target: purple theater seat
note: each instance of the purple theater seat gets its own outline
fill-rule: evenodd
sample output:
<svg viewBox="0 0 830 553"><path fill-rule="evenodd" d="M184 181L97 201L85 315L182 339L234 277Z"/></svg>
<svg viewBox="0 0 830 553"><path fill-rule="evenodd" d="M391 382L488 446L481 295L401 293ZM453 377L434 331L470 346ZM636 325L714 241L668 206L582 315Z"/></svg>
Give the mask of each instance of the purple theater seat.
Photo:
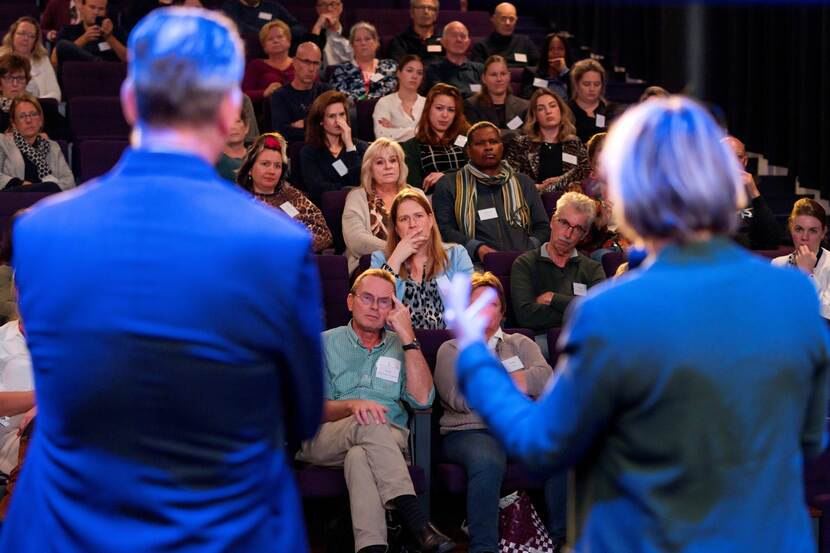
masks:
<svg viewBox="0 0 830 553"><path fill-rule="evenodd" d="M552 217L556 207L556 203L563 194L563 192L558 191L556 192L542 192L541 197L542 201L549 219Z"/></svg>
<svg viewBox="0 0 830 553"><path fill-rule="evenodd" d="M371 254L367 254L360 256L357 267L354 270L351 276L351 282L353 283L357 277L365 271L370 268L371 264Z"/></svg>
<svg viewBox="0 0 830 553"><path fill-rule="evenodd" d="M348 266L346 258L340 255L320 255L316 257L320 276L326 329L342 326L348 323L350 316L346 303L346 299L349 289L349 281Z"/></svg>
<svg viewBox="0 0 830 553"><path fill-rule="evenodd" d="M486 11L465 11L450 9L445 9L442 2L436 25L438 31L440 34L446 24L453 21L461 21L467 28L470 35L486 35L492 32L492 24L490 21L490 14Z"/></svg>
<svg viewBox="0 0 830 553"><path fill-rule="evenodd" d="M549 362L550 366L555 368L555 366L561 353L558 347L558 342L562 329L558 327L547 330L547 339L549 355Z"/></svg>
<svg viewBox="0 0 830 553"><path fill-rule="evenodd" d="M610 278L614 276L619 266L623 264L626 260L626 256L624 252L614 251L603 254L601 259L604 272L605 272L606 278Z"/></svg>
<svg viewBox="0 0 830 553"><path fill-rule="evenodd" d="M356 129L355 136L358 138L367 142L371 142L375 140L373 121L373 112L378 99L364 99L356 102Z"/></svg>
<svg viewBox="0 0 830 553"><path fill-rule="evenodd" d="M88 139L103 139L126 140L130 133L130 127L124 117L119 97L75 97L68 102L70 133L75 141L82 141Z"/></svg>
<svg viewBox="0 0 830 553"><path fill-rule="evenodd" d="M485 256L483 262L484 269L493 273L500 281L504 289L507 319L509 325L514 326L515 318L512 309L510 283L510 276L512 265L516 258L524 252L495 252Z"/></svg>
<svg viewBox="0 0 830 553"><path fill-rule="evenodd" d="M512 82L512 81L508 84L510 84L511 92L514 96L518 96L520 94L521 90L521 83L519 82Z"/></svg>
<svg viewBox="0 0 830 553"><path fill-rule="evenodd" d="M63 99L67 102L73 98L86 96L87 97L97 96L118 97L120 93L120 87L126 76L127 63L115 62L67 62L62 63L61 72Z"/></svg>
<svg viewBox="0 0 830 553"><path fill-rule="evenodd" d="M129 144L128 140L100 140L94 139L74 143L75 153L74 160L76 167L76 174L78 178L78 183L82 183L104 174L114 167Z"/></svg>
<svg viewBox="0 0 830 553"><path fill-rule="evenodd" d="M509 68L511 79L511 83L516 83L521 84L522 80L522 75L524 71L524 67L512 67Z"/></svg>
<svg viewBox="0 0 830 553"><path fill-rule="evenodd" d="M349 190L339 190L335 191L324 192L321 197L321 204L320 208L328 226L332 233L334 242L333 244L335 253L343 253L345 246L342 233L342 215Z"/></svg>
<svg viewBox="0 0 830 553"><path fill-rule="evenodd" d="M301 159L300 152L305 144L302 142L292 142L288 144L288 155L290 163L290 172L289 181L291 185L300 190L307 191L302 178L301 163ZM343 249L337 249L337 242L335 242L336 252L341 253ZM334 232L329 222L327 220L330 229ZM268 102L264 105L270 105Z"/></svg>
<svg viewBox="0 0 830 553"><path fill-rule="evenodd" d="M395 35L405 30L411 22L409 8L380 8L374 7L372 8L358 8L353 11L353 22L364 21L372 23L377 26L379 35Z"/></svg>
<svg viewBox="0 0 830 553"><path fill-rule="evenodd" d="M28 2L16 1L10 2L6 0L0 6L0 29L2 29L4 34L11 24L21 17L26 16L32 16L39 20L39 14L34 2L30 0Z"/></svg>
<svg viewBox="0 0 830 553"><path fill-rule="evenodd" d="M775 249L763 250L752 250L755 254L768 259L773 259L780 256L788 255L793 252L794 248L789 245L779 246L779 247Z"/></svg>

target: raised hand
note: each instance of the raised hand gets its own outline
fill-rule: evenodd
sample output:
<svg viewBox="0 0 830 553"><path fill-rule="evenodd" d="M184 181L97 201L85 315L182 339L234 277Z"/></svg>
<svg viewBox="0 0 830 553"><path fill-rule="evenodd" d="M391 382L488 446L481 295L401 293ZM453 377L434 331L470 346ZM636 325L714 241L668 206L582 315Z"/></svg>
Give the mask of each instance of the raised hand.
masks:
<svg viewBox="0 0 830 553"><path fill-rule="evenodd" d="M449 284L442 280L438 282L444 301L445 310L444 319L448 326L453 332L458 340L459 351L473 343L483 341L484 331L488 322L487 317L481 315L481 310L494 299L495 291L488 287L471 306L469 302L470 292L470 277L465 274L456 274Z"/></svg>

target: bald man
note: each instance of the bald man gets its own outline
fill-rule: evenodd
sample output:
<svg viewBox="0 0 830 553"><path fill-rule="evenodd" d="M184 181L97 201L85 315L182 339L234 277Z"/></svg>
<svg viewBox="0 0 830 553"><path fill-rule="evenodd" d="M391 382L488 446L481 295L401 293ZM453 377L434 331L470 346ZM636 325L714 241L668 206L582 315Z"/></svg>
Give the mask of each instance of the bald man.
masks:
<svg viewBox="0 0 830 553"><path fill-rule="evenodd" d="M464 24L458 21L452 21L445 26L442 34L441 43L446 53L441 61L428 66L423 90L427 91L436 83L443 82L457 87L465 98L472 96L480 85L480 78L484 71L483 64L470 61L466 56L470 46L470 37L469 32Z"/></svg>
<svg viewBox="0 0 830 553"><path fill-rule="evenodd" d="M490 55L499 55L506 58L510 67L534 67L538 64L540 55L537 47L527 35L515 33L518 17L515 5L505 2L497 5L494 9L491 19L494 28L494 32L473 47L471 57L473 61L483 63Z"/></svg>
<svg viewBox="0 0 830 553"><path fill-rule="evenodd" d="M331 88L328 84L323 83L318 80L322 59L322 54L320 48L312 42L303 42L297 48L293 63L295 70L295 77L289 84L285 85L271 95L271 116L272 130L279 131L289 142L303 141L305 134L305 120L311 105L318 96Z"/></svg>
<svg viewBox="0 0 830 553"><path fill-rule="evenodd" d="M440 41L440 37L436 35L435 24L437 20L440 6L438 0L410 0L410 9L411 23L407 29L393 38L388 49L388 58L398 61L403 55L411 54L418 55L427 64L440 60L444 52Z"/></svg>
<svg viewBox="0 0 830 553"><path fill-rule="evenodd" d="M734 238L736 242L749 249L773 249L778 247L782 233L773 213L760 193L753 176L748 172L744 170L743 179L748 203L747 207L739 211L741 221L737 232ZM746 168L748 160L745 145L740 140L733 136L727 136L721 140L734 151L742 167Z"/></svg>

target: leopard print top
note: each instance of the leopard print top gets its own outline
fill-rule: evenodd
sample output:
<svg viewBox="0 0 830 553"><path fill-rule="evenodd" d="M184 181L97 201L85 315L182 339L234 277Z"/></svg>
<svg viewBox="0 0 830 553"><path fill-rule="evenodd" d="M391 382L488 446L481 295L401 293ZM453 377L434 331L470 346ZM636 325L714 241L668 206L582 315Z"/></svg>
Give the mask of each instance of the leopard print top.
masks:
<svg viewBox="0 0 830 553"><path fill-rule="evenodd" d="M285 211L281 206L288 202L299 212L294 218L305 225L311 233L313 238L313 252L318 253L333 245L333 237L319 208L315 205L300 191L287 183L283 183L273 194L254 193L255 197L261 201L275 208Z"/></svg>
<svg viewBox="0 0 830 553"><path fill-rule="evenodd" d="M426 279L420 284L407 277L404 281L404 291L402 301L410 310L413 329L442 329L446 327L443 317L443 303L439 292L436 278Z"/></svg>

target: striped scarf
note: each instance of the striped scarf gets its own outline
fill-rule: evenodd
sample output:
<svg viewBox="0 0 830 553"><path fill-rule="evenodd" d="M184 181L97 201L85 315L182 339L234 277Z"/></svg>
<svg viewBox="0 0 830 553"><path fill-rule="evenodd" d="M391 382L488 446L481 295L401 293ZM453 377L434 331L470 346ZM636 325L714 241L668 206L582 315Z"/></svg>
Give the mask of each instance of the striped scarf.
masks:
<svg viewBox="0 0 830 553"><path fill-rule="evenodd" d="M488 175L478 170L469 163L456 173L455 215L461 230L467 237L475 237L475 231L477 204L477 183L492 187L503 187L502 193L504 205L504 211L509 225L530 231L530 218L525 199L516 174L507 162L501 161L498 175L492 176Z"/></svg>

